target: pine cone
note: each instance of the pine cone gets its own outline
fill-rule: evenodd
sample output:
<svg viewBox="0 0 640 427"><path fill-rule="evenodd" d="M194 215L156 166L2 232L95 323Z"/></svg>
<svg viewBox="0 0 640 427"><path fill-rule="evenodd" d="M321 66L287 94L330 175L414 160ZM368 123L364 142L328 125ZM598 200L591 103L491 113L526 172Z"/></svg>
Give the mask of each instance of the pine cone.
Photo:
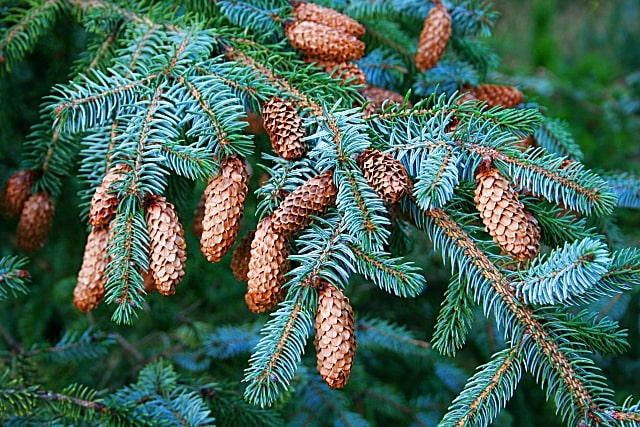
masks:
<svg viewBox="0 0 640 427"><path fill-rule="evenodd" d="M486 229L503 251L519 261L531 260L537 256L540 248L540 228L535 218L518 199L518 195L509 183L489 161L485 160L479 167L476 173L476 182L475 199L476 205Z"/></svg>
<svg viewBox="0 0 640 427"><path fill-rule="evenodd" d="M122 180L129 167L124 164L118 164L106 173L100 185L96 190L91 201L89 213L89 221L92 226L97 227L101 227L107 225L115 216L119 202L116 194L112 192L111 186L117 181Z"/></svg>
<svg viewBox="0 0 640 427"><path fill-rule="evenodd" d="M347 382L350 374L357 345L356 340L354 314L348 299L340 289L325 281L320 280L318 287L319 295L318 308L314 324L315 334L314 342L317 355L317 368L324 381L332 388L343 388Z"/></svg>
<svg viewBox="0 0 640 427"><path fill-rule="evenodd" d="M10 176L5 185L2 196L3 212L4 216L8 218L12 218L20 216L26 201L31 194L31 188L39 175L37 171L25 169L17 172Z"/></svg>
<svg viewBox="0 0 640 427"><path fill-rule="evenodd" d="M154 280L157 290L163 295L174 295L176 286L180 283L185 273L184 269L186 261L186 245L182 226L172 204L168 202L161 196L153 196L146 209L146 221L150 239L149 256L149 270Z"/></svg>
<svg viewBox="0 0 640 427"><path fill-rule="evenodd" d="M405 169L401 162L400 162L390 155L377 150L371 150L367 149L359 155L358 162L365 178L370 185L381 199L391 204L395 203L408 193L410 188L410 183Z"/></svg>
<svg viewBox="0 0 640 427"><path fill-rule="evenodd" d="M201 250L209 262L218 262L226 254L236 240L243 214L244 203L248 190L249 175L246 163L238 157L230 156L222 161L220 172L217 176L210 180L205 192L206 197L204 217L202 223L203 231L200 242Z"/></svg>
<svg viewBox="0 0 640 427"><path fill-rule="evenodd" d="M444 5L438 0L436 2L429 12L428 16L425 20L419 39L417 52L415 60L417 69L421 71L425 71L435 66L443 55L446 49L451 33L451 16Z"/></svg>
<svg viewBox="0 0 640 427"><path fill-rule="evenodd" d="M251 245L255 235L255 231L250 231L247 235L242 238L233 253L231 263L231 269L234 276L238 281L247 281L250 257Z"/></svg>
<svg viewBox="0 0 640 427"><path fill-rule="evenodd" d="M353 60L358 60L364 56L365 47L364 43L353 36L347 33L322 24L306 21L299 21L289 24L285 29L285 33L292 46L311 56L330 61L343 62Z"/></svg>
<svg viewBox="0 0 640 427"><path fill-rule="evenodd" d="M325 212L327 208L334 204L337 196L337 188L333 183L333 171L329 170L308 180L303 184L287 195L272 215L272 225L275 232L287 235L297 233L312 222L311 214L317 216Z"/></svg>
<svg viewBox="0 0 640 427"><path fill-rule="evenodd" d="M495 85L487 84L482 84L472 90L476 98L481 101L485 101L489 108L500 106L507 108L512 108L522 103L523 101L523 94L516 88L512 86Z"/></svg>
<svg viewBox="0 0 640 427"><path fill-rule="evenodd" d="M46 192L39 192L30 196L24 204L18 225L16 234L18 247L25 252L33 252L40 249L44 244L52 225L55 207L51 198Z"/></svg>
<svg viewBox="0 0 640 427"><path fill-rule="evenodd" d="M78 274L77 283L73 292L75 306L83 312L87 312L97 307L103 299L105 294L106 278L105 274L108 262L108 251L109 231L109 227L93 227L87 238L81 269Z"/></svg>
<svg viewBox="0 0 640 427"><path fill-rule="evenodd" d="M274 231L271 217L267 216L260 221L251 244L247 276L247 292L245 296L245 300L250 310L257 313L269 311L284 299L284 292L281 287L285 282L285 274L288 269L288 253L287 240L285 236Z"/></svg>
<svg viewBox="0 0 640 427"><path fill-rule="evenodd" d="M327 61L312 57L304 56L303 61L307 63L313 63L318 67L335 79L341 79L344 85L351 78L349 84L354 85L361 85L366 84L367 80L365 72L354 62L343 62Z"/></svg>
<svg viewBox="0 0 640 427"><path fill-rule="evenodd" d="M257 114L253 112L248 112L246 118L241 120L248 122L248 126L244 129L248 134L257 135L262 135L265 131L263 123L263 119Z"/></svg>
<svg viewBox="0 0 640 427"><path fill-rule="evenodd" d="M308 21L322 24L347 33L355 37L361 37L365 32L365 28L354 19L335 10L311 3L303 2L294 3L294 10L293 12L295 21Z"/></svg>
<svg viewBox="0 0 640 427"><path fill-rule="evenodd" d="M382 110L383 105L387 105L390 103L400 105L404 104L404 98L402 95L387 89L371 85L366 85L364 88L360 89L360 93L368 100L373 107L374 111L378 111ZM411 104L408 101L407 107L411 108Z"/></svg>
<svg viewBox="0 0 640 427"><path fill-rule="evenodd" d="M264 127L268 134L275 153L282 158L290 160L300 158L305 154L306 150L305 144L301 140L305 135L302 120L295 109L292 104L280 98L272 97L263 106L262 112L264 123Z"/></svg>
<svg viewBox="0 0 640 427"><path fill-rule="evenodd" d="M203 223L205 212L206 192L203 192L195 209L193 214L193 218L192 229L195 235L199 238L201 238L203 231Z"/></svg>

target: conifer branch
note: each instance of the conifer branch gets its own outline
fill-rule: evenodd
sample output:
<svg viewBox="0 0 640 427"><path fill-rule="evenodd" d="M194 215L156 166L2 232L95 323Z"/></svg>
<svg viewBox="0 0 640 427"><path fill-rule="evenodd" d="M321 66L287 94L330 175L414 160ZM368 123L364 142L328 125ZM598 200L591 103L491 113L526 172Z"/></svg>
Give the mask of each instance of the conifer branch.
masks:
<svg viewBox="0 0 640 427"><path fill-rule="evenodd" d="M24 269L28 262L27 258L15 256L3 257L0 258L0 301L7 299L10 296L16 297L18 293L27 294L29 291L27 284L30 279L30 274L28 270Z"/></svg>
<svg viewBox="0 0 640 427"><path fill-rule="evenodd" d="M569 402L582 414L589 414L597 419L604 410L598 405L578 374L575 361L569 359L554 338L552 333L538 320L532 309L524 305L516 296L508 281L486 255L447 213L441 209L424 212L438 229L433 242L443 249L459 267L463 272L469 267L461 268L464 264L477 269L477 274L482 275L495 294L491 295L478 293L478 289L474 290L476 299L483 300L485 313L492 308L497 314L504 310L508 312L509 320L499 320L507 326L505 330L506 339L512 340L522 333L526 333L531 337L531 341L544 356L539 363L548 364L546 370L552 370L560 379L572 397ZM441 232L450 242L444 242L439 236ZM563 408L565 417L569 414L570 408ZM561 393L560 389L555 393ZM571 418L575 420L575 414Z"/></svg>

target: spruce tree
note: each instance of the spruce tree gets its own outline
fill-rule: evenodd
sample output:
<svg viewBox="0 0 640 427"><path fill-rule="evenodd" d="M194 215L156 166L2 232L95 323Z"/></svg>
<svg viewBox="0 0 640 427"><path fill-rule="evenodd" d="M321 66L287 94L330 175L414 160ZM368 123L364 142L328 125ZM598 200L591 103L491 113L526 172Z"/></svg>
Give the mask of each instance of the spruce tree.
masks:
<svg viewBox="0 0 640 427"><path fill-rule="evenodd" d="M565 426L640 425L638 397L616 394L602 373L600 363L629 350L628 332L597 307L637 295L640 280L640 249L622 245L614 224L618 210L640 208L640 178L632 174L596 171L581 163L582 153L565 122L546 115L545 108L495 72L499 59L486 42L498 14L481 0L367 0L306 2L278 0L129 2L113 0L18 0L0 8L0 68L3 81L3 115L13 117L10 85L29 61L54 69L58 65L50 54L34 59L32 52L62 36L71 58L66 77L52 83L40 103L27 106L30 131L19 145L19 161L7 148L1 208L14 231L0 252L0 298L3 302L0 353L0 421L5 425L217 425L226 426L333 425L507 425L510 418L536 417L536 408L510 402L523 382L535 381ZM5 129L3 145L16 135Z"/></svg>

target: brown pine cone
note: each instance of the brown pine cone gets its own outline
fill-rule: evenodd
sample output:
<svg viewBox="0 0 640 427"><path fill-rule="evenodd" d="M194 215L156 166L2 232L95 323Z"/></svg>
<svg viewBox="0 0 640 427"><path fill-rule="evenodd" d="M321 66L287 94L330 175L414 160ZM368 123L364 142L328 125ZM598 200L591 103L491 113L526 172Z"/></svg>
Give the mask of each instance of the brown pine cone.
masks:
<svg viewBox="0 0 640 427"><path fill-rule="evenodd" d="M31 195L31 188L35 182L38 176L38 172L33 170L25 169L17 172L10 176L5 185L2 195L2 199L3 215L7 218L14 218L20 216L26 201Z"/></svg>
<svg viewBox="0 0 640 427"><path fill-rule="evenodd" d="M314 324L315 334L314 342L317 355L317 368L324 381L332 388L343 388L347 382L350 374L357 345L356 340L354 314L348 299L340 289L325 281L320 280L318 286L319 295L318 308Z"/></svg>
<svg viewBox="0 0 640 427"><path fill-rule="evenodd" d="M42 191L32 195L25 201L17 228L16 236L18 247L25 252L33 252L39 250L44 244L52 225L55 207L50 195Z"/></svg>
<svg viewBox="0 0 640 427"><path fill-rule="evenodd" d="M367 149L359 155L358 162L364 177L380 198L391 204L395 203L408 193L410 189L410 183L405 169L401 162L390 155L377 150L373 150Z"/></svg>
<svg viewBox="0 0 640 427"><path fill-rule="evenodd" d="M200 242L201 251L209 262L218 262L229 250L237 238L243 213L244 203L248 190L249 173L245 161L237 156L231 156L223 159L219 174L210 180L205 191L206 196L204 217L202 223L203 231Z"/></svg>
<svg viewBox="0 0 640 427"><path fill-rule="evenodd" d="M265 131L263 123L263 119L257 114L253 112L248 112L246 119L241 119L249 124L245 129L248 134L255 135L262 135Z"/></svg>
<svg viewBox="0 0 640 427"><path fill-rule="evenodd" d="M282 285L286 282L285 275L288 269L288 252L287 239L284 235L276 233L272 224L271 217L267 216L260 221L251 244L247 276L247 291L245 298L247 305L252 312L260 313L270 310L283 300L285 295Z"/></svg>
<svg viewBox="0 0 640 427"><path fill-rule="evenodd" d="M374 111L378 111L382 110L383 105L387 105L390 103L400 105L404 104L404 98L402 95L387 89L371 85L366 85L365 87L359 90L359 91L370 103ZM407 102L407 107L411 108L411 103Z"/></svg>
<svg viewBox="0 0 640 427"><path fill-rule="evenodd" d="M203 221L205 213L206 192L203 192L195 209L193 214L193 218L192 229L195 235L199 238L201 238L203 231Z"/></svg>
<svg viewBox="0 0 640 427"><path fill-rule="evenodd" d="M91 201L89 213L89 221L92 226L97 227L101 227L107 225L115 216L119 202L116 194L112 192L111 186L117 181L121 180L125 177L125 172L129 170L129 166L122 164L118 164L106 173L100 185L96 190Z"/></svg>
<svg viewBox="0 0 640 427"><path fill-rule="evenodd" d="M435 66L443 55L446 49L451 33L451 16L444 5L438 0L436 1L425 20L419 39L417 52L415 60L416 64L416 68L420 71L425 71Z"/></svg>
<svg viewBox="0 0 640 427"><path fill-rule="evenodd" d="M255 231L250 231L247 235L242 238L233 253L231 263L231 269L234 276L238 281L246 281L248 280L247 276L249 267L250 254L252 241L254 241Z"/></svg>
<svg viewBox="0 0 640 427"><path fill-rule="evenodd" d="M322 24L308 21L296 21L286 26L285 33L292 46L311 56L321 59L330 61L343 62L353 60L358 60L364 56L365 48L365 44L354 36L347 33Z"/></svg>
<svg viewBox="0 0 640 427"><path fill-rule="evenodd" d="M365 28L354 19L333 9L306 2L295 2L293 14L296 21L308 21L322 24L347 33L356 37L361 37L365 32Z"/></svg>
<svg viewBox="0 0 640 427"><path fill-rule="evenodd" d="M475 98L481 101L485 101L487 106L490 108L498 106L501 106L505 108L512 108L522 103L524 98L522 93L516 88L512 86L482 84L472 90Z"/></svg>
<svg viewBox="0 0 640 427"><path fill-rule="evenodd" d="M303 121L292 104L280 98L273 97L263 104L262 114L264 127L268 134L275 153L282 158L290 160L300 158L305 154L306 150L305 143L301 140L305 135L303 127Z"/></svg>
<svg viewBox="0 0 640 427"><path fill-rule="evenodd" d="M356 85L361 85L366 84L367 80L365 72L354 62L342 62L328 61L308 56L303 56L303 61L307 63L315 63L316 66L335 79L341 79L344 84L347 80L351 79L349 84Z"/></svg>
<svg viewBox="0 0 640 427"><path fill-rule="evenodd" d="M109 231L109 227L93 227L87 238L81 269L78 274L77 282L73 293L75 306L83 312L87 312L97 307L103 299L105 295L106 277L105 275L108 262L108 251Z"/></svg>
<svg viewBox="0 0 640 427"><path fill-rule="evenodd" d="M294 234L310 224L312 220L311 215L317 216L322 214L331 206L335 203L338 190L333 183L333 170L327 171L310 179L290 193L286 197L275 210L272 215L272 224L274 232L286 235Z"/></svg>
<svg viewBox="0 0 640 427"><path fill-rule="evenodd" d="M509 183L489 161L485 159L476 172L476 180L475 199L476 205L486 229L503 251L519 261L531 260L537 256L540 248L540 226L535 218L518 199L518 195Z"/></svg>
<svg viewBox="0 0 640 427"><path fill-rule="evenodd" d="M149 256L149 270L154 280L156 288L162 295L173 295L176 287L185 275L184 269L186 261L186 245L183 228L175 211L173 205L162 196L152 196L146 208L146 221L150 239Z"/></svg>

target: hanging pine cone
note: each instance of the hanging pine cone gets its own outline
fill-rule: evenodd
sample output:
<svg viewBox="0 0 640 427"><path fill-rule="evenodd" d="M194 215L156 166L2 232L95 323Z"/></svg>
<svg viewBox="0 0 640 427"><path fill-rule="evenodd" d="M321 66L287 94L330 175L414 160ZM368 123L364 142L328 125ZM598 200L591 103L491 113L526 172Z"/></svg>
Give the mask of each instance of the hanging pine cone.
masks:
<svg viewBox="0 0 640 427"><path fill-rule="evenodd" d="M286 197L272 214L272 218L273 228L275 232L287 235L297 233L312 222L311 214L317 216L325 212L327 208L334 204L337 196L337 188L333 183L333 170L327 171L310 179L290 193Z"/></svg>
<svg viewBox="0 0 640 427"><path fill-rule="evenodd" d="M505 108L512 108L522 103L524 98L522 93L516 88L512 86L486 84L482 84L472 90L476 98L481 101L485 101L487 106L490 108L498 106L501 106Z"/></svg>
<svg viewBox="0 0 640 427"><path fill-rule="evenodd" d="M285 274L288 269L288 253L287 240L284 235L276 233L269 216L262 219L258 225L251 243L250 254L247 275L247 291L245 298L247 305L252 312L258 313L270 310L283 300L285 291L281 288L285 281Z"/></svg>
<svg viewBox="0 0 640 427"><path fill-rule="evenodd" d="M485 160L478 168L476 175L475 203L486 229L503 251L519 261L531 260L537 256L540 248L540 228L535 218L518 199L518 195L508 182L491 163L489 160Z"/></svg>
<svg viewBox="0 0 640 427"><path fill-rule="evenodd" d="M3 215L8 218L14 218L20 215L23 209L25 203L31 194L31 188L39 175L37 171L25 169L17 172L10 176L5 185L2 196L3 211Z"/></svg>
<svg viewBox="0 0 640 427"><path fill-rule="evenodd" d="M390 155L377 150L373 150L367 149L360 154L358 158L358 162L364 177L379 197L388 203L392 204L398 201L409 192L410 184L407 173L402 163Z"/></svg>
<svg viewBox="0 0 640 427"><path fill-rule="evenodd" d="M335 10L311 3L303 2L295 2L293 14L296 21L308 21L322 24L347 33L356 37L361 37L365 32L365 28L354 19Z"/></svg>
<svg viewBox="0 0 640 427"><path fill-rule="evenodd" d="M201 238L203 231L203 221L205 213L206 192L203 192L195 209L193 214L193 218L192 229L195 235L199 238Z"/></svg>
<svg viewBox="0 0 640 427"><path fill-rule="evenodd" d="M230 266L234 277L239 281L246 281L248 280L247 276L249 267L250 254L252 241L254 241L255 231L250 231L247 235L242 238L233 253Z"/></svg>
<svg viewBox="0 0 640 427"><path fill-rule="evenodd" d="M248 125L245 129L246 132L253 135L262 135L265 131L263 123L263 119L257 114L253 112L247 112L247 118L242 120L248 122Z"/></svg>
<svg viewBox="0 0 640 427"><path fill-rule="evenodd" d="M292 104L280 98L273 97L263 104L262 114L264 122L264 126L269 136L274 152L282 158L290 160L300 158L305 154L306 150L305 143L301 140L305 135L302 120L295 109Z"/></svg>
<svg viewBox="0 0 640 427"><path fill-rule="evenodd" d="M367 80L365 72L354 62L342 62L328 61L308 56L303 56L303 61L310 64L313 63L318 67L335 79L341 79L343 84L350 80L349 85L357 85L366 84Z"/></svg>
<svg viewBox="0 0 640 427"><path fill-rule="evenodd" d="M381 111L383 107L391 103L392 104L403 105L404 101L404 97L402 95L387 89L371 85L366 85L365 87L359 90L359 91L370 103L373 107L374 111ZM407 107L411 108L411 103L407 102Z"/></svg>
<svg viewBox="0 0 640 427"><path fill-rule="evenodd" d="M434 67L443 55L446 49L451 33L451 16L444 5L438 0L436 0L423 24L423 28L420 34L415 62L417 70L425 71Z"/></svg>
<svg viewBox="0 0 640 427"><path fill-rule="evenodd" d="M356 340L354 314L348 299L340 289L325 281L320 280L318 286L319 296L317 313L314 324L315 334L314 342L317 356L317 368L324 381L332 388L343 388L347 382L350 374L357 345Z"/></svg>
<svg viewBox="0 0 640 427"><path fill-rule="evenodd" d="M226 254L236 240L243 214L244 203L248 190L249 173L245 161L235 155L223 159L219 174L210 180L205 191L206 196L204 217L202 221L203 230L200 242L201 250L209 262L218 262Z"/></svg>
<svg viewBox="0 0 640 427"><path fill-rule="evenodd" d="M106 173L100 185L96 190L91 201L89 213L89 221L92 226L97 227L101 227L107 225L115 216L118 206L118 199L116 194L112 192L112 186L115 182L124 179L125 172L129 170L129 166L122 164L118 164Z"/></svg>
<svg viewBox="0 0 640 427"><path fill-rule="evenodd" d="M176 287L180 282L185 274L184 269L186 261L186 245L182 226L172 204L166 201L163 196L152 196L146 208L146 221L150 240L149 253L149 270L154 280L156 288L162 295L173 295Z"/></svg>
<svg viewBox="0 0 640 427"><path fill-rule="evenodd" d="M108 262L108 251L109 231L109 227L93 227L87 238L81 268L78 274L77 282L73 293L75 306L83 312L87 312L97 307L103 299L105 294L106 278L105 274Z"/></svg>
<svg viewBox="0 0 640 427"><path fill-rule="evenodd" d="M321 59L330 61L343 62L353 60L358 60L364 56L365 47L364 43L352 35L340 30L335 29L326 25L307 21L296 21L286 26L285 33L292 46L311 56Z"/></svg>
<svg viewBox="0 0 640 427"><path fill-rule="evenodd" d="M46 192L39 192L32 195L25 201L17 228L16 236L18 247L25 252L33 252L40 249L44 244L52 225L55 207L51 198Z"/></svg>

